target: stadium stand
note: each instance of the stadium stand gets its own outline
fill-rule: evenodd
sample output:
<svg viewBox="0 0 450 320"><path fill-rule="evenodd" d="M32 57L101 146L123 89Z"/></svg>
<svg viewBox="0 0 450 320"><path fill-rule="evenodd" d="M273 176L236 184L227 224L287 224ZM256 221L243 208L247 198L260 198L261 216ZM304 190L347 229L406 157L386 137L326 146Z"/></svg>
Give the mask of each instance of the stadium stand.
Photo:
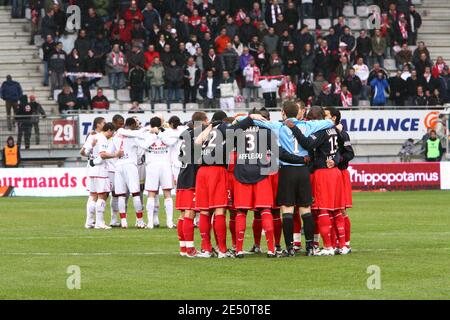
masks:
<svg viewBox="0 0 450 320"><path fill-rule="evenodd" d="M441 56L444 60L450 56L450 23L448 19L450 12L450 3L446 1L428 0L413 0L411 1L365 1L366 5L355 6L348 0L342 9L345 23L349 27L354 38L346 37L328 38L336 42L332 46L340 46L341 42L355 43L362 29L366 29L368 19L371 15L369 4L395 2L399 6L382 8L383 12L387 13L385 23L391 27L392 32L385 32L382 25L383 38L387 36L388 48L383 62L387 77L393 76L397 68L394 49L399 50L398 37L402 37L402 27L397 24L402 14L406 14L405 18L409 18L408 3L415 4L422 20L422 24L419 28L417 42L424 41L429 53L429 59L423 63L417 62L415 68L422 71L428 65L438 68L437 79L445 68L445 64L436 64L437 58ZM48 116L59 116L57 98L61 89L55 89L53 93L50 87L43 86L44 71L42 45L44 40L41 36L44 32L34 30L32 35L33 23L28 19L35 16L28 10L23 10L27 18L11 18L11 6L2 6L0 10L0 79L5 79L8 74L22 86L24 94L34 95ZM260 67L262 75L276 76L280 74L292 74L286 66L289 56L287 44L293 41L298 58L301 54L298 43L303 44L304 39L299 34L298 30L293 30L291 35L285 36L282 31L295 16L289 9L288 1L278 1L286 23L269 14L276 11L266 9L272 2L262 1L260 16L261 20L257 27L247 26L251 33L237 32L241 39L248 34L256 34L265 45L266 54L260 53L264 58L260 60L254 50L258 50L256 45L249 43L250 53L255 54L256 65ZM225 23L225 17L210 15L206 24L202 24L200 17L211 10L211 2L206 9L206 1L187 1L184 13L187 24L181 23L179 19L174 23L161 16L163 22L158 31L166 36L166 43L177 44L184 41L186 49L191 49L187 42L195 47L195 41L190 41L190 33L197 33L197 38L202 37L207 29L211 30L213 44L223 22L227 34L233 35L243 23L244 16L235 13L234 8L225 9L226 14L232 14L230 24ZM152 34L153 30L131 30L134 18L141 20L142 13L152 21L152 15L144 10L147 1L137 1L138 8L136 12L129 10L128 6L122 8L122 15L127 19L126 26L129 35L119 34L129 41L124 57L130 58L131 47L130 34L138 42L142 36L147 39L141 51L145 53L148 43L154 43L156 51L160 51L161 59L166 60L172 57L176 60L181 58L180 67L185 65L187 56L183 56L187 50L180 53L176 50L169 54L164 54L163 49L158 47L158 39ZM398 151L403 141L392 140L384 143L365 141L361 144L355 141L357 154L361 159L370 161L374 157L378 160L391 160ZM106 74L89 90L92 98L95 94L95 86L104 88L104 94L110 102L110 111L129 111L132 100L128 89L124 88L114 91ZM329 15L315 11L315 17L305 17L303 22L299 19L296 29L308 26L315 46L319 37L327 38L329 28L333 26L339 34L343 33L337 24L337 16L329 20ZM263 25L271 24L272 17L275 22L274 27L277 40L276 47L284 68L277 68L277 58L269 57L268 50L274 37L266 35L268 31ZM319 71L327 73L339 65L337 48L330 48L331 44L327 44L334 58L333 67L322 70L317 56L320 52L320 48L313 48L316 54L315 77ZM196 110L202 108L201 97L197 95L198 101L184 104L172 103L170 109L175 112ZM63 44L63 50L69 55L74 46L78 34L66 33L59 39ZM326 74L333 91L338 95L332 104L343 105L339 96L340 84L334 84L334 73ZM102 21L93 15L88 17L88 8L82 7L82 29L87 27L86 21ZM427 102L428 106L449 102L450 92L440 92L440 99ZM412 40L411 28L407 27L409 49L414 53L413 59L420 57ZM45 141L51 134L51 126L41 123L41 141ZM368 108L375 103L370 93L367 99L360 97L358 106ZM258 11L252 12L253 1L244 1L243 5L250 17L258 16ZM238 72L232 70L241 89L239 93L244 95L242 69ZM213 65L207 58L207 53L204 49L202 59L196 58L197 66ZM112 44L111 30L115 28L106 22L106 44ZM241 101L236 103L236 110L253 106L255 102L246 103ZM168 106L164 103L155 103L154 111L166 111ZM150 103L145 94L141 108L147 111L151 109ZM97 12L103 15L103 20L108 21L108 15L113 11L105 12L104 8L97 8ZM103 41L95 40L95 31L88 29L89 35L96 44L101 47ZM405 104L416 104L413 94L403 98ZM154 1L156 8L170 13L170 9L161 5L162 1ZM228 67L232 55L222 54L224 66ZM353 65L359 53L351 52L349 66ZM6 118L3 99L0 106L0 119ZM263 104L262 89L258 89L258 103ZM314 103L323 103L318 94L322 89L320 85ZM138 52L129 63L130 71L136 58L140 59ZM173 28L180 38L178 42L172 39ZM199 38L198 43L205 44L202 48L208 48L208 41ZM235 43L233 48L239 53L242 49L242 45ZM387 99L384 105L395 105L395 99ZM295 71L292 75L301 79L302 74ZM199 11L199 17L195 16L193 7ZM6 138L1 135L0 140L2 144ZM189 31L182 34L188 24ZM373 37L373 32L368 31L368 36ZM223 2L213 1L216 6ZM373 63L369 63L369 68L373 69ZM317 81L313 85L325 84ZM32 138L31 149L35 148ZM103 23L98 23L99 31ZM77 44L78 50L84 46ZM75 4L81 1L69 1ZM219 62L221 55L217 52ZM307 104L312 102L304 99ZM344 50L340 55L346 55ZM295 7L293 12L298 13Z"/></svg>

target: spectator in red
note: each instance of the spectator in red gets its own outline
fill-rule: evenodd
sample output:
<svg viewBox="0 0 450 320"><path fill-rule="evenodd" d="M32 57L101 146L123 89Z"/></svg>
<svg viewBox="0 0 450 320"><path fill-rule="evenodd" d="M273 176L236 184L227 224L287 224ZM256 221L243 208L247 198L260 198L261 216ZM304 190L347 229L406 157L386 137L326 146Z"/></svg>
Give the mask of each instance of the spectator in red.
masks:
<svg viewBox="0 0 450 320"><path fill-rule="evenodd" d="M237 26L240 27L241 27L247 15L246 14L242 8L240 8L236 14L234 19Z"/></svg>
<svg viewBox="0 0 450 320"><path fill-rule="evenodd" d="M197 9L195 9L193 10L193 14L188 20L189 24L193 27L191 28L197 28L198 24L199 26L201 22L201 17L200 17Z"/></svg>
<svg viewBox="0 0 450 320"><path fill-rule="evenodd" d="M291 78L288 74L284 79L280 87L279 88L279 95L283 100L286 99L290 100L291 99L295 99L296 97L297 85L293 82L292 82Z"/></svg>
<svg viewBox="0 0 450 320"><path fill-rule="evenodd" d="M102 88L98 88L97 91L97 95L92 98L91 103L91 109L101 111L108 110L110 106L110 104L106 96L103 95L103 90Z"/></svg>
<svg viewBox="0 0 450 320"><path fill-rule="evenodd" d="M114 28L112 34L118 34L120 40L127 44L131 42L131 33L130 28L126 25L126 21L124 19L120 19L118 23Z"/></svg>
<svg viewBox="0 0 450 320"><path fill-rule="evenodd" d="M160 57L160 56L159 52L155 51L155 47L152 43L148 46L148 50L144 53L145 62L144 60L144 67L147 71L153 63L155 57Z"/></svg>
<svg viewBox="0 0 450 320"><path fill-rule="evenodd" d="M144 19L143 15L141 11L137 6L136 1L133 0L129 8L125 13L124 17L127 23L127 25L130 25L132 21L133 20L137 20L141 23Z"/></svg>
<svg viewBox="0 0 450 320"><path fill-rule="evenodd" d="M344 83L341 88L341 92L338 94L339 98L338 101L338 105L343 107L348 108L352 107L352 95L348 88Z"/></svg>
<svg viewBox="0 0 450 320"><path fill-rule="evenodd" d="M216 49L217 54L222 54L223 51L227 48L227 44L231 42L230 38L227 36L226 32L226 28L222 28L220 32L220 35L215 39L215 43Z"/></svg>
<svg viewBox="0 0 450 320"><path fill-rule="evenodd" d="M438 56L435 64L432 69L432 74L434 78L439 78L439 77L443 72L444 69L447 65L443 59L443 57L442 56Z"/></svg>

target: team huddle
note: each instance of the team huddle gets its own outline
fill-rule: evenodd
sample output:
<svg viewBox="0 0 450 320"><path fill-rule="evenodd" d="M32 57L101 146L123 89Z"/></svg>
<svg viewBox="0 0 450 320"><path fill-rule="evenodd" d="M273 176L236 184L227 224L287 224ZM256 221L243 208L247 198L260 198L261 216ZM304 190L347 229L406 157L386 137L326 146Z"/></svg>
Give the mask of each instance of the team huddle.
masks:
<svg viewBox="0 0 450 320"><path fill-rule="evenodd" d="M352 206L351 182L347 167L354 154L349 137L340 124L340 112L334 108L312 107L308 112L301 102L285 101L282 108L282 121L270 121L270 113L264 109L254 110L247 116L228 117L224 111L217 111L210 120L205 112L195 112L186 126L181 126L179 118L175 116L168 121L168 128L160 117L153 117L148 125L142 127L136 118L123 119L119 114L109 124L102 118L96 118L93 125L95 131L91 132L81 150L82 155L88 157L89 197L87 204L86 228L107 229L114 227L127 228L127 203L130 196L136 213L136 228L151 228L159 227L159 189L163 191L167 226L174 229L172 189L176 189L175 206L181 213L176 225L180 248L180 255L192 258L242 258L248 253L261 253L261 237L265 234L268 257L291 257L302 251L301 235L303 230L305 241L305 256L326 256L350 253L350 221L346 210ZM243 248L247 219L249 212L253 212L253 224L254 246L246 253ZM105 224L104 213L109 194L111 194L111 224ZM197 224L200 232L202 249L197 251L194 244L194 231ZM143 217L143 192L149 193L146 204L147 224ZM227 228L231 234L231 250L227 244ZM285 249L280 245L283 233ZM211 233L216 241L213 248ZM322 249L318 242L322 237Z"/></svg>

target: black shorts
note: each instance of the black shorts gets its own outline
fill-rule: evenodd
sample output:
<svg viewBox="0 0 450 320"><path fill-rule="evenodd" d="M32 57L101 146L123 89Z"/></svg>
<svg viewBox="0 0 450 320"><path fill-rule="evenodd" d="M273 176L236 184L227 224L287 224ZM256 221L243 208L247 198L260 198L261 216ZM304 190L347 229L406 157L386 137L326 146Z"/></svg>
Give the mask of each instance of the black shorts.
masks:
<svg viewBox="0 0 450 320"><path fill-rule="evenodd" d="M281 166L279 173L279 178L277 198L277 204L280 206L292 206L309 207L312 203L312 195L310 179L310 173L308 167L304 166Z"/></svg>

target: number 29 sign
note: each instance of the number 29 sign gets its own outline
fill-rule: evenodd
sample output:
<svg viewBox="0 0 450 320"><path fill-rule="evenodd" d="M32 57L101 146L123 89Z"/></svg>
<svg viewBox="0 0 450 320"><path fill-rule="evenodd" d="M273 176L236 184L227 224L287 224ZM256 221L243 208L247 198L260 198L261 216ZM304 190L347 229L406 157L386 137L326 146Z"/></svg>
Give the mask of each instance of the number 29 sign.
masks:
<svg viewBox="0 0 450 320"><path fill-rule="evenodd" d="M76 136L75 132L76 128L76 124L74 120L54 120L53 123L53 144L76 144Z"/></svg>

